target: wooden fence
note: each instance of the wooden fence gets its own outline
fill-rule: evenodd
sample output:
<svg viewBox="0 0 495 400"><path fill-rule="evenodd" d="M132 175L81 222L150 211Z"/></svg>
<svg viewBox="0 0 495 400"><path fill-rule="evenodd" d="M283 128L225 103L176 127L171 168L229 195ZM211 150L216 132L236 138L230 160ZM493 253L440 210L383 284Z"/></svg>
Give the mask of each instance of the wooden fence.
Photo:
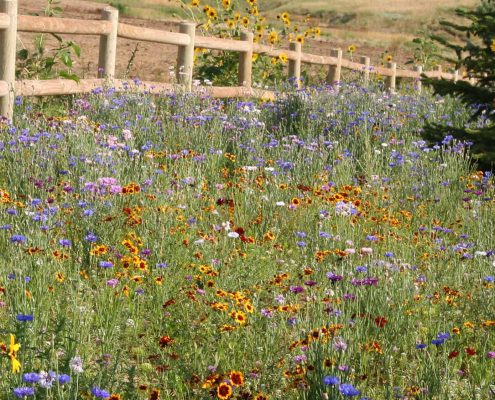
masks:
<svg viewBox="0 0 495 400"><path fill-rule="evenodd" d="M329 57L303 53L300 43L291 43L289 50L275 49L270 46L254 43L251 31L242 33L240 40L225 39L210 37L196 36L195 24L190 22L180 22L179 32L171 32L134 26L118 22L118 10L108 6L102 10L101 20L87 20L21 15L17 15L17 0L0 0L0 115L12 119L15 96L40 96L85 93L102 86L109 81L117 90L129 87L129 83L115 78L117 39L122 38L173 45L178 46L178 54L176 67L178 83L187 91L196 90L192 85L194 49L199 48L239 52L238 87L201 87L215 97L231 97L264 96L270 93L252 88L252 57L253 53L274 57L284 54L288 57L288 75L298 84L300 79L302 63L314 64L328 66L327 82L331 84L340 82L342 68L358 71L363 74L364 85L368 82L371 74L381 74L384 78L387 90L394 91L397 77L413 79L416 90L420 91L422 67L417 65L413 70L399 70L394 62L387 63L386 67L371 67L369 57L360 57L360 63L344 59L340 49L331 50ZM16 81L15 76L17 32L29 32L86 35L98 35L100 39L98 70L98 79L84 79L79 82L61 79L47 80L30 80ZM142 82L138 89L156 92L175 89L172 84L154 82ZM424 72L426 76L454 80L458 79L457 71L453 74L443 73L440 66L433 71Z"/></svg>

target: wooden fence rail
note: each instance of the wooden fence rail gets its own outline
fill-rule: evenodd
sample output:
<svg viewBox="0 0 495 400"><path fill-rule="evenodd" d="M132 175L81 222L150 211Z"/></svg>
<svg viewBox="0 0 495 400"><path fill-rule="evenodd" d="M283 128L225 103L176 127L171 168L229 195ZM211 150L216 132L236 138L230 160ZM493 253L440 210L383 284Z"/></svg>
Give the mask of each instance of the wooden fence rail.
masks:
<svg viewBox="0 0 495 400"><path fill-rule="evenodd" d="M289 50L278 49L253 42L253 33L243 32L240 40L227 39L212 37L196 36L196 24L189 22L180 22L179 32L171 32L134 26L118 22L118 10L108 6L102 10L101 20L88 20L17 15L17 0L0 0L0 114L10 119L13 117L13 108L15 96L39 96L72 94L89 92L109 82L119 91L129 87L130 83L115 79L115 68L118 37L123 38L178 46L178 54L176 67L178 83L186 90L205 90L213 96L224 97L265 96L271 92L254 89L252 85L252 54L258 54L273 57L286 56L288 60L288 77L294 80L296 85L301 84L301 63L328 66L327 83L335 84L340 82L342 68L353 70L363 74L363 83L368 84L371 74L379 74L385 78L386 90L395 91L397 77L413 79L416 90L421 92L421 75L423 71L421 66L417 66L412 70L397 69L396 63L389 63L384 67L371 67L369 57L361 57L359 62L343 59L341 49L333 49L328 56L315 55L302 52L300 43L291 43ZM15 81L16 46L17 32L31 32L65 34L96 35L100 37L98 79L83 79L78 83L68 80L57 79L44 81L31 80ZM192 87L195 48L200 48L239 52L238 87ZM173 89L174 85L158 82L146 82L136 89L154 92ZM439 67L434 70L425 72L426 76L457 81L459 79L457 71L453 74L445 73Z"/></svg>

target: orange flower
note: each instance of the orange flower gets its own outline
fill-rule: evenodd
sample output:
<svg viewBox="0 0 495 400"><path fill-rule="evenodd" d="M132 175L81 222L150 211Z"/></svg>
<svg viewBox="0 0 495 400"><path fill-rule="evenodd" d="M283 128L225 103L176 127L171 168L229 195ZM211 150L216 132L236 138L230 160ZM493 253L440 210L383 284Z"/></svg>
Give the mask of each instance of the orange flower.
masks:
<svg viewBox="0 0 495 400"><path fill-rule="evenodd" d="M229 377L234 386L242 386L244 383L244 377L242 373L242 372L233 370L235 371L231 371Z"/></svg>
<svg viewBox="0 0 495 400"><path fill-rule="evenodd" d="M222 382L217 388L217 397L222 400L226 400L230 398L232 395L232 387L226 383L224 382Z"/></svg>

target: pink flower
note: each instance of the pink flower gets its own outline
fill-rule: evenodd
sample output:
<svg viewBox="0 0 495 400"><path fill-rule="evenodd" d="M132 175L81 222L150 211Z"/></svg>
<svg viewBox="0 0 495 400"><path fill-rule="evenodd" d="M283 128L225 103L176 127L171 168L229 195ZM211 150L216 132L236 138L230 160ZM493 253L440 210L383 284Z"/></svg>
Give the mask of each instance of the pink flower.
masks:
<svg viewBox="0 0 495 400"><path fill-rule="evenodd" d="M487 353L487 357L491 359L495 359L495 351L490 351Z"/></svg>

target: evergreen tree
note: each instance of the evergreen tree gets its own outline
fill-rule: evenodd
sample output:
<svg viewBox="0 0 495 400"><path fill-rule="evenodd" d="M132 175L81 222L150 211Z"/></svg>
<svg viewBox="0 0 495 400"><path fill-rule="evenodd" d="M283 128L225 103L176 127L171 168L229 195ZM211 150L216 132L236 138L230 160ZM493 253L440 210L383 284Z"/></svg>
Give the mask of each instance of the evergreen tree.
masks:
<svg viewBox="0 0 495 400"><path fill-rule="evenodd" d="M447 61L455 63L457 69L464 69L468 76L475 79L474 86L463 80L456 82L423 77L423 82L432 87L435 93L443 96L448 95L457 97L468 107L472 109L472 128L457 128L435 124L428 124L425 129L423 137L430 142L440 142L444 136L451 135L457 139L472 142L471 153L480 169L489 169L494 167L495 159L495 0L482 0L474 10L458 9L454 10L458 16L468 20L467 24L463 25L448 21L441 21L442 28L449 36L450 40L442 36L434 35L432 38L455 53L455 58L444 57Z"/></svg>

